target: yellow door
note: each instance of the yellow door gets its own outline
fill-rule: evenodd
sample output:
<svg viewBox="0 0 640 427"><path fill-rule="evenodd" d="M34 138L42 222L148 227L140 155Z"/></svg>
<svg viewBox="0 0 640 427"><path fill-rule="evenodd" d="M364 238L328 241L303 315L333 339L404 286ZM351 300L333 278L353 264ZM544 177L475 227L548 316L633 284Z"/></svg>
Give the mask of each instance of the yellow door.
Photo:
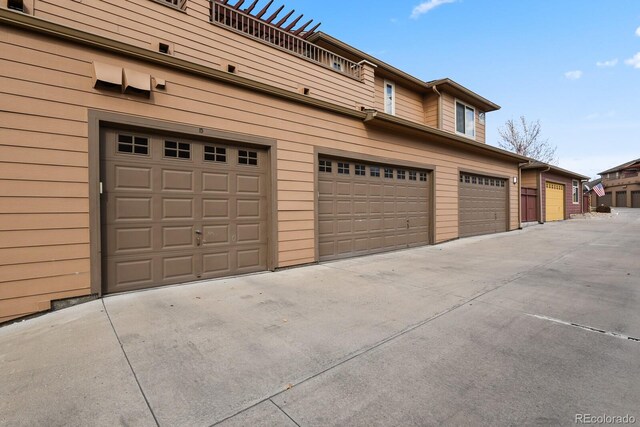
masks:
<svg viewBox="0 0 640 427"><path fill-rule="evenodd" d="M554 183L546 182L546 221L555 221L564 220L564 185Z"/></svg>

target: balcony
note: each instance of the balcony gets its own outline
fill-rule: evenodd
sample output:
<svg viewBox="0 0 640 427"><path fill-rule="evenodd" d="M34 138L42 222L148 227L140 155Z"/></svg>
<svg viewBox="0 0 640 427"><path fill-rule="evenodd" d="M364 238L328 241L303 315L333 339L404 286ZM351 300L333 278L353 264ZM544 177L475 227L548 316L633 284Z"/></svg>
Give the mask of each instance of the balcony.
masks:
<svg viewBox="0 0 640 427"><path fill-rule="evenodd" d="M299 57L359 81L363 80L362 65L344 58L311 43L298 34L304 34L300 30L289 32L291 28L283 29L230 6L211 0L211 13L210 20L212 24L220 26Z"/></svg>

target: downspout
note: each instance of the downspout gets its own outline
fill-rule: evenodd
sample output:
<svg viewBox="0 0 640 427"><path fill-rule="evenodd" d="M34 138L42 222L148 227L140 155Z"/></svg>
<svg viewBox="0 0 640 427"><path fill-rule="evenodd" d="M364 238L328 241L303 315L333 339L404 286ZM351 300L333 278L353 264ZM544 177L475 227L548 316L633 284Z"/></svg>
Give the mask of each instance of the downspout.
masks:
<svg viewBox="0 0 640 427"><path fill-rule="evenodd" d="M518 181L517 185L518 215L518 222L519 226L518 229L522 231L522 198L521 175L522 168L526 165L530 164L530 162L525 162L527 163L519 163L518 166Z"/></svg>
<svg viewBox="0 0 640 427"><path fill-rule="evenodd" d="M548 166L545 170L540 172L539 174L538 185L538 197L539 201L538 205L539 213L539 221L540 225L545 223L542 218L542 211L543 213L542 202L543 199L542 194L542 174L548 172L552 166ZM546 190L545 192L545 201L546 199Z"/></svg>
<svg viewBox="0 0 640 427"><path fill-rule="evenodd" d="M442 129L442 113L443 115L442 108L442 96L440 92L438 91L437 86L433 85L432 89L436 94L438 97L438 106L437 123L437 127L438 129Z"/></svg>
<svg viewBox="0 0 640 427"><path fill-rule="evenodd" d="M363 121L366 123L373 120L377 115L378 111L375 109L364 109L363 111L366 115L366 116Z"/></svg>

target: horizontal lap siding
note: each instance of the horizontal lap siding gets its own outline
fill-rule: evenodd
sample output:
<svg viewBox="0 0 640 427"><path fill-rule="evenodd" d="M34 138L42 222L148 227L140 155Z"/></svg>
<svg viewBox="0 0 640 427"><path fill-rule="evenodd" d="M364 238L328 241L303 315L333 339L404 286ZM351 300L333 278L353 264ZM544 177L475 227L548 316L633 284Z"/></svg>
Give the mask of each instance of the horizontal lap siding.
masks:
<svg viewBox="0 0 640 427"><path fill-rule="evenodd" d="M315 262L315 192L314 149L318 147L351 152L355 158L364 154L394 161L420 162L436 167L436 243L457 237L457 186L459 169L471 169L509 175L518 173L514 165L473 155L415 138L368 127L361 121L201 78L94 50L89 50L8 28L0 47L4 56L0 76L0 101L9 112L0 114L0 219L0 281L0 319L47 309L50 299L89 294L89 230L87 109L97 109L275 139L278 147L276 155L278 239L278 267ZM92 60L134 69L167 80L167 90L153 92L152 100L93 90L91 86ZM513 228L517 228L517 194L512 194L512 211ZM51 270L50 277L39 277Z"/></svg>
<svg viewBox="0 0 640 427"><path fill-rule="evenodd" d="M439 113L438 111L439 105L438 96L434 94L425 96L424 102L425 120L425 124L432 127L437 128L438 126L438 117Z"/></svg>
<svg viewBox="0 0 640 427"><path fill-rule="evenodd" d="M413 121L421 124L425 124L425 119L423 98L421 94L412 91L401 86L393 80L386 80L395 85L395 115L401 118ZM380 111L385 112L384 101L384 85L385 79L376 76L374 83L375 83L375 108Z"/></svg>
<svg viewBox="0 0 640 427"><path fill-rule="evenodd" d="M372 89L363 83L331 70L244 36L209 23L208 0L191 0L186 14L148 0L129 0L124 7L117 2L101 0L84 0L80 2L60 2L53 0L36 0L35 16L85 31L144 48L157 49L158 42L172 43L174 57L217 69L226 69L226 64L235 64L238 75L292 91L298 91L300 86L310 88L310 96L352 108L366 104Z"/></svg>
<svg viewBox="0 0 640 427"><path fill-rule="evenodd" d="M442 129L448 132L455 133L455 98L450 95L446 93L442 93Z"/></svg>
<svg viewBox="0 0 640 427"><path fill-rule="evenodd" d="M521 175L521 186L525 188L533 188L538 189L538 175L539 171L535 170L522 170Z"/></svg>

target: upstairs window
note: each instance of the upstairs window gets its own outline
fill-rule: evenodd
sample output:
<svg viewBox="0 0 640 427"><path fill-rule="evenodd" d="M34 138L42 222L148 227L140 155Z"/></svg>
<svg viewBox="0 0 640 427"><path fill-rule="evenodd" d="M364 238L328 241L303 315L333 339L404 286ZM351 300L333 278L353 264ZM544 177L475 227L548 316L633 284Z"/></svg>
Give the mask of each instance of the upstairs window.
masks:
<svg viewBox="0 0 640 427"><path fill-rule="evenodd" d="M573 204L579 204L579 181L577 180L572 180L572 198Z"/></svg>
<svg viewBox="0 0 640 427"><path fill-rule="evenodd" d="M186 8L186 4L187 0L152 0L158 3L164 4L177 9L183 10Z"/></svg>
<svg viewBox="0 0 640 427"><path fill-rule="evenodd" d="M475 138L475 109L469 106L458 101L456 101L456 133L464 135L470 138Z"/></svg>
<svg viewBox="0 0 640 427"><path fill-rule="evenodd" d="M384 103L385 113L395 115L395 84L391 82L384 80Z"/></svg>

